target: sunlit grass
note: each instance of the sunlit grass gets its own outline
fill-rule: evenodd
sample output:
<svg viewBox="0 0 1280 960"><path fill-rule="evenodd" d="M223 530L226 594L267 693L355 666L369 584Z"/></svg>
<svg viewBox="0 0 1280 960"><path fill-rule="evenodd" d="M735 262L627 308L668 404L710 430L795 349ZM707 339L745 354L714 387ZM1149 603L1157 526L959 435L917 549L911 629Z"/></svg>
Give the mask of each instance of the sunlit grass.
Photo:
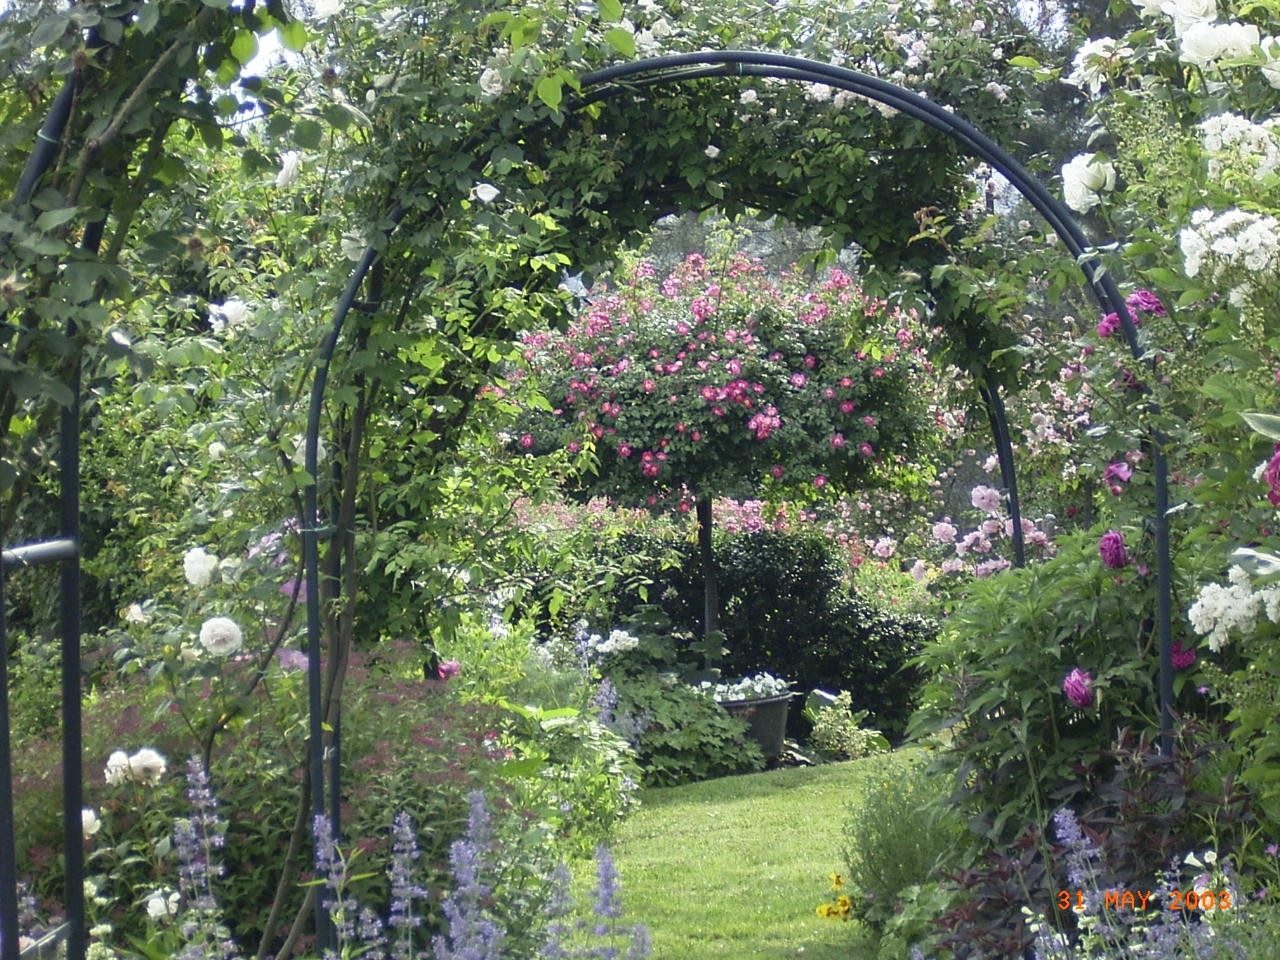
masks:
<svg viewBox="0 0 1280 960"><path fill-rule="evenodd" d="M623 825L613 851L622 880L623 902L628 920L647 924L653 938L653 957L689 960L720 956L743 960L802 956L824 960L875 957L875 937L856 923L819 918L815 908L830 897L830 873L843 871L840 852L847 799L859 782L859 762L772 771L644 792L642 808Z"/></svg>

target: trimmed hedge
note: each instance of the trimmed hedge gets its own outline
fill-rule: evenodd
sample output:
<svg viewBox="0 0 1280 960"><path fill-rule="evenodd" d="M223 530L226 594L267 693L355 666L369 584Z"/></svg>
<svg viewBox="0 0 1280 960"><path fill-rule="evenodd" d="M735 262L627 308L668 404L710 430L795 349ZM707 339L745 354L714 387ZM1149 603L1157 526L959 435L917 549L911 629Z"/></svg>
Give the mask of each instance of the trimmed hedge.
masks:
<svg viewBox="0 0 1280 960"><path fill-rule="evenodd" d="M766 670L793 681L798 692L816 688L851 691L854 708L869 711L868 723L896 742L902 738L923 676L909 662L938 631L933 622L881 609L848 588L838 545L819 533L760 532L748 534L717 533L714 543L721 600L721 625L730 651L721 665L724 676L731 677ZM674 548L681 557L678 568L648 571L654 582L649 589L650 602L658 603L677 627L701 634L703 626L703 579L695 545L631 532L600 548L614 557L657 555ZM632 593L617 594L619 620L642 601ZM801 710L793 710L790 723L793 736L803 737L807 732Z"/></svg>

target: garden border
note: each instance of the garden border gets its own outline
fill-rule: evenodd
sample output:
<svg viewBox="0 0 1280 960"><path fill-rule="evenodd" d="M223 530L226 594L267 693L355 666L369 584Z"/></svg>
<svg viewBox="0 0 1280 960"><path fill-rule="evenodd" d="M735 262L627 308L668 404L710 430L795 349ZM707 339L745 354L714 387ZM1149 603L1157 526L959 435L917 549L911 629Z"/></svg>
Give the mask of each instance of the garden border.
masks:
<svg viewBox="0 0 1280 960"><path fill-rule="evenodd" d="M851 69L783 54L734 50L676 54L639 60L584 74L580 79L582 92L569 110L634 94L645 87L710 77L750 76L824 84L882 103L941 132L1002 174L1050 225L1080 267L1103 312L1117 314L1134 359L1143 358L1134 324L1120 292L1067 209L1010 154L961 117L909 90ZM64 851L67 875L67 947L70 960L82 960L85 949L83 882L84 867L80 815L82 796L80 713L80 594L79 363L70 376L74 400L62 411L59 465L63 528L58 538L3 550L0 565L0 647L8 647L3 606L5 569L56 561L62 565L61 610L63 701ZM320 422L330 365L347 315L367 274L380 257L380 243L366 249L334 309L331 325L320 346L312 388L305 441L306 484L301 528L307 592L307 640L310 663L320 664L319 539L331 531L320 523L316 484ZM1154 528L1157 563L1157 633L1160 649L1159 709L1162 753L1172 753L1172 593L1168 515L1168 471L1161 435L1149 437L1155 488ZM17 898L6 659L0 655L0 929L16 932L0 944L0 960L18 960ZM337 829L340 791L338 730L326 750L321 710L322 680L319 669L309 671L310 757L313 809L329 816ZM1022 535L1012 450L998 388L989 380L986 394L1004 484L1009 494L1016 560L1023 561ZM43 172L34 152L19 185L19 194ZM405 207L389 210L383 241L395 232L405 215ZM328 925L317 897L317 916L322 945ZM41 133L58 122L56 102Z"/></svg>

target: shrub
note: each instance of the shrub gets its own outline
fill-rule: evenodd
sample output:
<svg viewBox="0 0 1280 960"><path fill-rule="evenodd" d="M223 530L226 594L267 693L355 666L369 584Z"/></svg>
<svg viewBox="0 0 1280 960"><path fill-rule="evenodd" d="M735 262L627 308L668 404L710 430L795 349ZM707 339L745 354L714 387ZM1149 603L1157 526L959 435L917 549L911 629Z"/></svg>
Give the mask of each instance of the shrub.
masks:
<svg viewBox="0 0 1280 960"><path fill-rule="evenodd" d="M871 724L895 741L901 738L915 704L915 692L923 676L911 661L935 634L935 626L922 618L881 609L851 591L846 582L844 561L838 545L818 532L790 533L719 534L714 540L722 606L720 621L728 650L720 666L726 677L767 671L786 676L799 687L849 690L856 709L867 710ZM685 557L676 567L654 571L649 596L662 607L677 627L701 635L703 619L703 583L692 545L678 544ZM656 552L639 534L627 534L611 548L624 553ZM807 737L807 724L798 711L793 715L790 732L797 740ZM634 609L635 601L629 607L623 598L619 610Z"/></svg>
<svg viewBox="0 0 1280 960"><path fill-rule="evenodd" d="M912 748L859 761L865 771L864 788L848 805L843 852L849 883L859 914L879 928L901 911L904 899L920 895L911 887L927 885L935 878L933 872L946 855L955 849L963 830L963 823L939 804L949 786L928 772L928 761L924 750Z"/></svg>
<svg viewBox="0 0 1280 960"><path fill-rule="evenodd" d="M860 725L866 718L866 711L852 711L850 694L846 691L834 696L824 691L816 690L811 692L806 700L805 713L813 727L809 744L820 753L836 758L849 760L887 751L889 743L878 730L865 728Z"/></svg>

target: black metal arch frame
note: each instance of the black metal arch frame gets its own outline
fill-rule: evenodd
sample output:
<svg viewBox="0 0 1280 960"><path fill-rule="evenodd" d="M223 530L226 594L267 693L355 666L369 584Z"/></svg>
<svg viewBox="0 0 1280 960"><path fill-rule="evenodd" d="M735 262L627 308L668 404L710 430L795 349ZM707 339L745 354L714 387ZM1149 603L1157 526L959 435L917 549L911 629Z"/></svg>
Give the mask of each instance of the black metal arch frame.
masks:
<svg viewBox="0 0 1280 960"><path fill-rule="evenodd" d="M1122 296L1068 210L1011 155L964 119L911 91L863 73L794 56L747 51L689 53L645 59L586 74L581 79L582 92L572 109L629 96L642 88L710 77L763 77L828 85L882 103L943 133L1002 174L1045 219L1075 259L1104 313L1116 313L1133 357L1142 358L1136 330ZM85 949L83 882L80 677L79 370L70 377L75 399L62 413L60 464L62 531L56 539L3 550L0 568L0 929L10 934L0 944L0 960L18 960L17 897L7 692L6 638L3 607L4 571L11 567L58 561L62 566L64 851L67 874L68 957L82 960ZM307 593L307 647L309 658L310 772L313 813L330 817L336 829L340 795L338 730L326 751L321 707L323 694L318 542L330 531L320 521L317 484L319 433L329 370L344 324L367 274L380 257L380 243L367 248L335 307L331 325L319 348L305 437L305 469L308 475L301 528ZM1172 751L1171 569L1168 518L1168 471L1161 436L1150 437L1155 493L1154 531L1157 561L1157 633L1160 649L1159 703L1162 751ZM1017 561L1022 563L1023 545L1012 446L998 389L989 382L986 395L1003 479L1009 497ZM388 211L384 241L396 230L408 211L400 206ZM60 131L56 106L43 131L53 143ZM330 930L317 902L318 927L322 946ZM28 172L40 167L34 153ZM25 173L18 194L33 177Z"/></svg>

